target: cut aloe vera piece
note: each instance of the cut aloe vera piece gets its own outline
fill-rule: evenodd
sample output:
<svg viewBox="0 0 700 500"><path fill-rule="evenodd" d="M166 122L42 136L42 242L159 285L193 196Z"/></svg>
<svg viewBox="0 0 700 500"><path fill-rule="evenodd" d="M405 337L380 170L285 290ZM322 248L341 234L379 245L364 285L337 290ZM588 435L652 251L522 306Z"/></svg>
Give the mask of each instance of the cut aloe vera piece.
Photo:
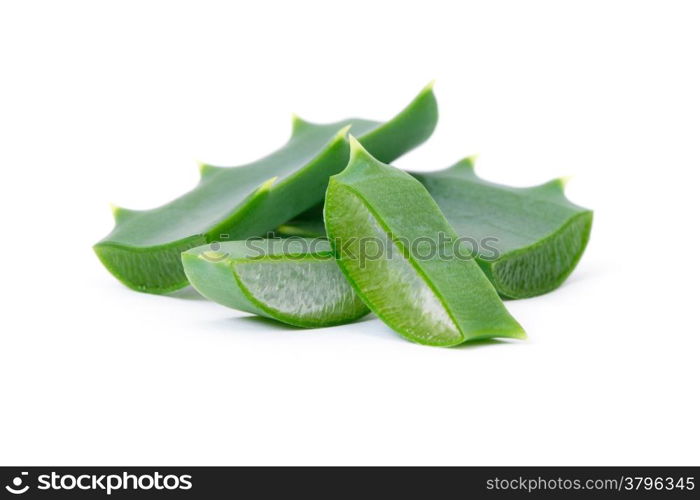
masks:
<svg viewBox="0 0 700 500"><path fill-rule="evenodd" d="M349 165L342 173L331 177L325 200L324 214L326 229L341 269L369 308L388 325L403 336L418 343L440 346L452 346L471 340L499 337L524 338L524 331L506 309L496 291L467 249L459 247L457 236L426 189L410 175L375 159L352 137Z"/></svg>
<svg viewBox="0 0 700 500"><path fill-rule="evenodd" d="M320 327L347 323L367 314L368 310L349 284L338 267L329 243L324 240L295 238L291 239L255 239L200 246L184 252L182 258L185 274L194 288L207 298L232 308L270 318L299 327Z"/></svg>
<svg viewBox="0 0 700 500"><path fill-rule="evenodd" d="M469 238L476 247L478 262L501 295L510 298L524 298L542 294L557 288L572 272L586 248L591 229L593 212L569 202L564 193L563 179L556 179L542 185L526 188L517 188L492 183L479 178L475 173L472 159L468 158L445 170L428 173L413 174L428 190L458 234Z"/></svg>
<svg viewBox="0 0 700 500"><path fill-rule="evenodd" d="M312 124L295 117L291 138L281 149L260 160L244 166L227 168L204 165L201 169L201 181L192 191L157 209L139 211L116 208L114 212L116 224L112 232L93 247L106 268L128 287L144 292L165 293L188 285L180 258L181 251L221 239L239 240L262 235L321 201L330 176L342 170L347 163L349 150L346 135L350 127L368 149L386 161L391 161L425 141L431 134L437 122L437 107L432 89L429 85L398 115L385 124L356 118L330 124Z"/></svg>

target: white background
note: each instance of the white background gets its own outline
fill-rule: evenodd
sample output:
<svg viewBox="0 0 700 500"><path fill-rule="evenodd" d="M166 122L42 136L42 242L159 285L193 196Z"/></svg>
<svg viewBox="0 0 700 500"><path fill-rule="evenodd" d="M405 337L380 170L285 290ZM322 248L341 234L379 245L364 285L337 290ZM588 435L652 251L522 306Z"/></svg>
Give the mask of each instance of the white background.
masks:
<svg viewBox="0 0 700 500"><path fill-rule="evenodd" d="M0 8L0 199L2 264L0 462L6 464L414 464L533 465L695 464L700 462L698 390L700 343L698 320L698 185L700 165L700 13L697 2L432 2L74 2L6 1ZM330 329L301 331L274 325L203 300L190 290L173 297L143 295L123 288L100 264L90 248L112 227L109 202L135 209L157 206L195 185L198 160L230 166L254 160L283 144L290 132L292 111L312 121L331 121L350 116L387 120L434 78L441 119L432 140L395 163L413 169L442 169L465 155L479 153L477 172L490 180L523 186L573 174L567 191L573 201L596 210L591 243L574 275L554 294L506 304L529 332L529 341L444 349L407 343L375 319Z"/></svg>

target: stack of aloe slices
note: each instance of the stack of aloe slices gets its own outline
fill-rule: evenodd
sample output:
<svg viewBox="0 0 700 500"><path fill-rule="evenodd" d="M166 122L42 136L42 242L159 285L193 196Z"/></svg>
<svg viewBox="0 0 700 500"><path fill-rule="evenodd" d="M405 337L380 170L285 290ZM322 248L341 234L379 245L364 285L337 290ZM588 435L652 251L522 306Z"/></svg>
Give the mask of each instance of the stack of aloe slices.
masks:
<svg viewBox="0 0 700 500"><path fill-rule="evenodd" d="M478 339L526 337L524 331L503 305L502 298L518 299L542 294L557 288L574 269L586 247L592 224L592 212L571 203L564 195L562 179L529 188L517 188L492 183L475 176L472 159L466 159L449 168L431 173L407 173L387 164L429 139L437 123L437 105L431 86L426 87L403 111L385 123L353 118L330 124L313 124L294 117L292 137L282 148L258 161L240 167L201 166L201 180L193 190L156 209L139 211L115 208L115 229L94 247L99 258L112 274L133 290L165 294L190 284L207 298L227 306L300 327L313 328L352 322L371 311L404 338L426 345L451 346Z"/></svg>

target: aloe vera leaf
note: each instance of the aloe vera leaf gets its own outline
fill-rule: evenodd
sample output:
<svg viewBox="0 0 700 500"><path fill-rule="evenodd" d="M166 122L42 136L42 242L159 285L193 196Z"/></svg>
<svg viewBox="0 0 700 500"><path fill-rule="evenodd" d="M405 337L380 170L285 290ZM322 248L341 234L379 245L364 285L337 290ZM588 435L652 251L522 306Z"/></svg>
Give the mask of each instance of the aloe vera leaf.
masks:
<svg viewBox="0 0 700 500"><path fill-rule="evenodd" d="M292 136L282 148L258 161L239 167L202 166L200 182L193 190L159 208L141 211L118 208L114 210L115 226L111 233L93 247L106 268L126 286L139 291L154 293L166 293L188 285L179 255L187 249L222 239L239 240L264 234L322 200L330 176L342 170L347 163L349 148L346 137L349 126L369 149L386 161L390 161L425 141L431 134L437 122L437 107L432 87L428 86L402 111L388 122L382 123L360 119L351 119L329 124L313 124L294 117Z"/></svg>
<svg viewBox="0 0 700 500"><path fill-rule="evenodd" d="M350 322L370 312L347 281L338 267L329 243L324 240L295 238L291 239L254 239L216 244L216 250L212 250L212 245L205 245L188 250L181 255L185 273L194 288L207 298L232 308L256 314L296 326L309 328L335 325Z"/></svg>
<svg viewBox="0 0 700 500"><path fill-rule="evenodd" d="M330 179L324 207L325 225L341 269L370 310L401 335L418 343L440 346L452 346L471 340L499 337L524 338L524 330L507 311L496 291L469 253L453 246L459 239L426 189L407 173L385 164L373 157L351 136L351 153L347 169Z"/></svg>
<svg viewBox="0 0 700 500"><path fill-rule="evenodd" d="M557 179L538 186L523 188L510 187L485 181L475 174L473 159L467 158L449 168L435 172L413 174L427 189L440 207L447 219L459 235L471 238L478 250L477 260L500 294L508 298L525 298L549 292L563 283L576 266L586 247L591 231L593 212L572 203L564 195L564 180Z"/></svg>

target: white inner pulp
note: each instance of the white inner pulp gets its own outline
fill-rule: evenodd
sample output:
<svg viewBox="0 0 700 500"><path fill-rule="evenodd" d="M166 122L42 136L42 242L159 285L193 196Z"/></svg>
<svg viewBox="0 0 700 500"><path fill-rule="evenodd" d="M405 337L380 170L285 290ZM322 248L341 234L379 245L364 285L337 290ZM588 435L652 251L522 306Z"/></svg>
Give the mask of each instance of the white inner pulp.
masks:
<svg viewBox="0 0 700 500"><path fill-rule="evenodd" d="M339 214L338 221L355 221L352 234L344 235L345 227L339 227L335 234L342 239L359 234L364 236L348 245L349 253L355 258L349 259L350 255L343 255L344 262L370 304L370 307L395 329L410 336L428 340L435 339L461 339L462 335L436 295L381 227L362 201L352 194L348 193L338 201L339 209L345 213ZM363 246L365 251L364 263L361 256Z"/></svg>
<svg viewBox="0 0 700 500"><path fill-rule="evenodd" d="M308 256L303 259L293 260L269 260L236 264L236 271L248 290L258 301L279 312L301 318L322 318L326 320L341 319L363 307L360 301L332 258L319 259Z"/></svg>

